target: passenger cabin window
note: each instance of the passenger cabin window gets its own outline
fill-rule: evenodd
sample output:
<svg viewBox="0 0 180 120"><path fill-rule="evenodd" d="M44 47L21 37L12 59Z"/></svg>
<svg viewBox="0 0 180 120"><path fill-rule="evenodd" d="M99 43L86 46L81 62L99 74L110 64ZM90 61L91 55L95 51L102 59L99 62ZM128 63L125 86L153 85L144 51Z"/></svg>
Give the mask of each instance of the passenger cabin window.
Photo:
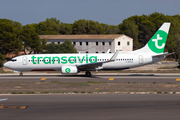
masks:
<svg viewBox="0 0 180 120"><path fill-rule="evenodd" d="M118 42L118 46L120 46L120 42Z"/></svg>

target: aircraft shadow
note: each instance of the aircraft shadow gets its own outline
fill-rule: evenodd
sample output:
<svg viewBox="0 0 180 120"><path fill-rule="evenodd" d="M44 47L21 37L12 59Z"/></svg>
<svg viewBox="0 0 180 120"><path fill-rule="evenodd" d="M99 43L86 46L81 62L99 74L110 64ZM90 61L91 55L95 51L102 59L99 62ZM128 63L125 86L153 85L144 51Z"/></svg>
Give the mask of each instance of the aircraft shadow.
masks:
<svg viewBox="0 0 180 120"><path fill-rule="evenodd" d="M122 75L107 75L109 74L104 75L92 74L92 76L91 77L87 77L87 76L83 74L79 74L77 75L25 75L21 76L17 75L4 75L0 76L0 78L3 77L23 77L21 78L26 77L70 77L68 78L72 77L76 77L79 78L77 77L88 78L93 78L108 77L117 77L120 76L118 77L124 76L128 76L126 77L131 76L156 76L156 77L159 75L149 74L132 74L126 75L128 74L124 75L120 74Z"/></svg>

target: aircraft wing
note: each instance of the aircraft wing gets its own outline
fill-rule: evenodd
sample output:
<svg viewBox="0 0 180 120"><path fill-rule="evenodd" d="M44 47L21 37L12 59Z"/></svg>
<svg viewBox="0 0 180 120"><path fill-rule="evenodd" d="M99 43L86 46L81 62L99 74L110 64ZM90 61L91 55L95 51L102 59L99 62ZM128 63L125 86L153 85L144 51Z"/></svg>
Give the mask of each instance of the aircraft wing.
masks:
<svg viewBox="0 0 180 120"><path fill-rule="evenodd" d="M110 60L106 61L93 63L89 63L85 64L77 65L78 69L83 70L94 70L99 67L101 67L104 63L111 62L115 61L116 58L119 52L120 51L116 51L113 55Z"/></svg>
<svg viewBox="0 0 180 120"><path fill-rule="evenodd" d="M165 53L152 56L152 57L156 57L167 56L175 53L176 52L171 53L165 52Z"/></svg>

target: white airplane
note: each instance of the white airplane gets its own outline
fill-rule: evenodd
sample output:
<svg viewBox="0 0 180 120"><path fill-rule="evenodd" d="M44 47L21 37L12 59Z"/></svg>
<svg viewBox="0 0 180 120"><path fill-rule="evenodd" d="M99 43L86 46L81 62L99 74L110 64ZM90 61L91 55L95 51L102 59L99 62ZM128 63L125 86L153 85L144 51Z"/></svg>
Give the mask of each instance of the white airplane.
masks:
<svg viewBox="0 0 180 120"><path fill-rule="evenodd" d="M20 72L20 75L24 75L21 73L24 71L61 71L62 74L76 74L80 72L81 71L86 71L86 76L91 76L91 75L90 71L99 70L119 70L132 68L141 66L154 63L163 59L168 55L173 54L165 52L164 54L164 50L169 30L171 24L167 22L162 25L159 29L149 41L143 48L130 52L126 53L122 53L118 51L114 53L90 54L42 54L24 55L16 57L11 59L11 61L4 63L4 67Z"/></svg>

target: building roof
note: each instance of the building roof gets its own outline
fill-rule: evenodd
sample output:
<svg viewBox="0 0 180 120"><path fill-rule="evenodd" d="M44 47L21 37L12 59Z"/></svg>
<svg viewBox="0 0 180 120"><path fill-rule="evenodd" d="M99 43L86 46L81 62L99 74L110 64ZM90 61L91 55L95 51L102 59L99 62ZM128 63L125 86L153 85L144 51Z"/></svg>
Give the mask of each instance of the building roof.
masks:
<svg viewBox="0 0 180 120"><path fill-rule="evenodd" d="M122 36L125 34L110 34L106 35L39 35L40 39L44 39L42 38L49 39L72 39L70 40L75 39L114 39Z"/></svg>

